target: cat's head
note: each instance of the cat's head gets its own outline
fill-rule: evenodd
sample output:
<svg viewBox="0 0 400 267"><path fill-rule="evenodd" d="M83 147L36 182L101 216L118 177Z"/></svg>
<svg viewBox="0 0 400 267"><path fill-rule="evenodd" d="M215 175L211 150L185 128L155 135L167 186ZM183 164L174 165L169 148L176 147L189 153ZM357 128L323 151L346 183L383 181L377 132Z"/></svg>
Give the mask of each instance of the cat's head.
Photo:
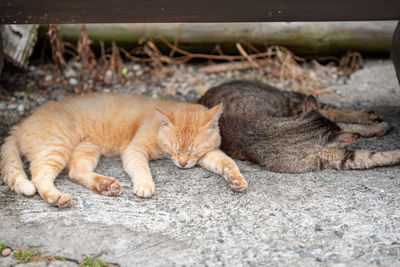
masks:
<svg viewBox="0 0 400 267"><path fill-rule="evenodd" d="M218 120L223 110L222 103L208 110L196 108L188 108L173 112L155 109L161 121L161 126L158 135L158 143L164 152L170 155L175 165L181 168L192 168L204 154L219 147L221 140L218 124Z"/></svg>

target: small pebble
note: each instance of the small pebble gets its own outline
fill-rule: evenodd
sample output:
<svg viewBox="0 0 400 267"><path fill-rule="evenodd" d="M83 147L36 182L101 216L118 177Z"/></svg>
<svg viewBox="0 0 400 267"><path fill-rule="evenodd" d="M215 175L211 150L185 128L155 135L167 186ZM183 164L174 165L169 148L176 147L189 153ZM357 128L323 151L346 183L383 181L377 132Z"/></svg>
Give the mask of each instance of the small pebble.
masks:
<svg viewBox="0 0 400 267"><path fill-rule="evenodd" d="M53 76L51 75L46 75L44 78L45 81L48 82L52 80L53 78Z"/></svg>
<svg viewBox="0 0 400 267"><path fill-rule="evenodd" d="M141 65L137 64L134 64L132 67L133 70L136 71L140 70L141 69Z"/></svg>
<svg viewBox="0 0 400 267"><path fill-rule="evenodd" d="M70 78L78 76L77 75L77 74L72 68L68 68L70 69L64 71L64 74L66 78Z"/></svg>
<svg viewBox="0 0 400 267"><path fill-rule="evenodd" d="M21 115L24 111L24 109L25 109L23 104L19 104L17 108L17 110Z"/></svg>
<svg viewBox="0 0 400 267"><path fill-rule="evenodd" d="M338 237L342 238L344 234L343 232L339 231L334 231L334 232Z"/></svg>
<svg viewBox="0 0 400 267"><path fill-rule="evenodd" d="M373 258L373 262L378 265L381 265L381 263L380 259L375 258L374 260Z"/></svg>
<svg viewBox="0 0 400 267"><path fill-rule="evenodd" d="M70 78L69 80L69 84L72 85L77 85L78 84L78 80L75 78Z"/></svg>
<svg viewBox="0 0 400 267"><path fill-rule="evenodd" d="M19 106L16 104L10 104L6 107L9 109L15 109Z"/></svg>
<svg viewBox="0 0 400 267"><path fill-rule="evenodd" d="M209 172L206 172L203 176L203 178L208 178L212 176L213 175Z"/></svg>
<svg viewBox="0 0 400 267"><path fill-rule="evenodd" d="M107 70L105 74L105 80L111 80L113 75L113 72L111 70Z"/></svg>
<svg viewBox="0 0 400 267"><path fill-rule="evenodd" d="M346 207L345 210L347 212L349 212L354 209L351 207Z"/></svg>
<svg viewBox="0 0 400 267"><path fill-rule="evenodd" d="M4 248L1 252L2 256L4 257L8 257L11 253L12 252L11 248Z"/></svg>
<svg viewBox="0 0 400 267"><path fill-rule="evenodd" d="M23 91L15 91L14 94L14 96L19 97L23 97L27 94Z"/></svg>
<svg viewBox="0 0 400 267"><path fill-rule="evenodd" d="M322 229L320 225L316 224L314 228L315 231L322 231Z"/></svg>

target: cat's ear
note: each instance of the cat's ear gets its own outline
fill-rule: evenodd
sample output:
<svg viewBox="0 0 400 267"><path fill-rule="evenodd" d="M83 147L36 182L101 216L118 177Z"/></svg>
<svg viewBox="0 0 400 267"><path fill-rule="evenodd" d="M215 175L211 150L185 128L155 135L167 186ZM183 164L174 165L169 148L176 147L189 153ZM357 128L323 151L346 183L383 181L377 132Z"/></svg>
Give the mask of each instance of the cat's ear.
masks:
<svg viewBox="0 0 400 267"><path fill-rule="evenodd" d="M361 137L360 134L356 133L341 132L335 139L336 147L341 148L343 148L351 144L357 140Z"/></svg>
<svg viewBox="0 0 400 267"><path fill-rule="evenodd" d="M169 126L169 128L172 124L169 117L168 118L168 114L165 112L164 112L157 108L154 108L156 113L159 117L163 126Z"/></svg>
<svg viewBox="0 0 400 267"><path fill-rule="evenodd" d="M223 103L220 103L207 111L207 117L208 115L207 122L207 127L210 128L211 128L218 125L218 121L222 113L223 109Z"/></svg>
<svg viewBox="0 0 400 267"><path fill-rule="evenodd" d="M314 96L310 95L305 99L305 100L303 104L303 111L304 113L309 112L313 110L318 111L318 103Z"/></svg>

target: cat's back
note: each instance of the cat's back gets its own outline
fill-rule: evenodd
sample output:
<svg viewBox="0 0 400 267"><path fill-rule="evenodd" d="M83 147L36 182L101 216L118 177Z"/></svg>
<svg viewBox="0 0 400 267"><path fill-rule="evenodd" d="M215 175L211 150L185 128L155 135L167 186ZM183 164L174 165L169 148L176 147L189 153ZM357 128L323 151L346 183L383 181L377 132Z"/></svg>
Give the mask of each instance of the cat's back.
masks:
<svg viewBox="0 0 400 267"><path fill-rule="evenodd" d="M40 119L38 118L48 119L52 117L58 117L58 119L68 119L77 120L84 117L89 118L95 116L101 116L102 118L106 118L111 115L118 114L120 115L130 109L138 108L148 105L148 98L143 96L127 93L91 93L82 95L67 97L59 101L50 101L35 109L31 116L26 119Z"/></svg>
<svg viewBox="0 0 400 267"><path fill-rule="evenodd" d="M221 102L224 102L224 114L242 114L252 113L250 115L263 113L263 115L279 117L287 117L302 111L297 109L305 98L305 95L295 92L284 91L270 85L256 81L234 80L209 89L205 95L198 102L208 107L210 107Z"/></svg>

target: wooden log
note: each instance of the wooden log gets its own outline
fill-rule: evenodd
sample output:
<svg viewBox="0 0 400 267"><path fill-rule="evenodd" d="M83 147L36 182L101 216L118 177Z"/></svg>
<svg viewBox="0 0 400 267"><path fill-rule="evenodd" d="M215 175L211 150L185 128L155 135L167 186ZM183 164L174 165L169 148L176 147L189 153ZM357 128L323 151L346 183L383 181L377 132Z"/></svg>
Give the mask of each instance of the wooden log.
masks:
<svg viewBox="0 0 400 267"><path fill-rule="evenodd" d="M4 64L4 58L3 47L3 43L1 31L0 32L0 75L1 75Z"/></svg>
<svg viewBox="0 0 400 267"><path fill-rule="evenodd" d="M29 58L32 53L35 44L37 39L37 30L40 25L1 25L1 30L3 37L3 49L5 58L16 66L22 68L27 66Z"/></svg>
<svg viewBox="0 0 400 267"><path fill-rule="evenodd" d="M340 54L348 50L354 50L362 52L375 53L390 52L392 35L396 25L396 21L376 21L374 22L322 22L318 23L308 22L299 22L287 23L283 22L265 23L220 23L216 24L198 23L142 24L87 24L87 31L90 38L95 43L102 40L109 44L113 41L126 48L132 48L138 45L138 40L143 37L153 38L155 43L160 43L156 36L161 35L172 43L176 40L181 48L194 52L210 52L218 43L226 53L238 52L235 46L236 42L248 42L260 47L265 45L281 45L286 47L297 54L307 55L316 54ZM71 42L76 42L82 25L76 24L67 24L60 27L61 34L64 39Z"/></svg>
<svg viewBox="0 0 400 267"><path fill-rule="evenodd" d="M400 21L399 21L393 35L392 50L392 58L394 65L398 81L400 85Z"/></svg>

